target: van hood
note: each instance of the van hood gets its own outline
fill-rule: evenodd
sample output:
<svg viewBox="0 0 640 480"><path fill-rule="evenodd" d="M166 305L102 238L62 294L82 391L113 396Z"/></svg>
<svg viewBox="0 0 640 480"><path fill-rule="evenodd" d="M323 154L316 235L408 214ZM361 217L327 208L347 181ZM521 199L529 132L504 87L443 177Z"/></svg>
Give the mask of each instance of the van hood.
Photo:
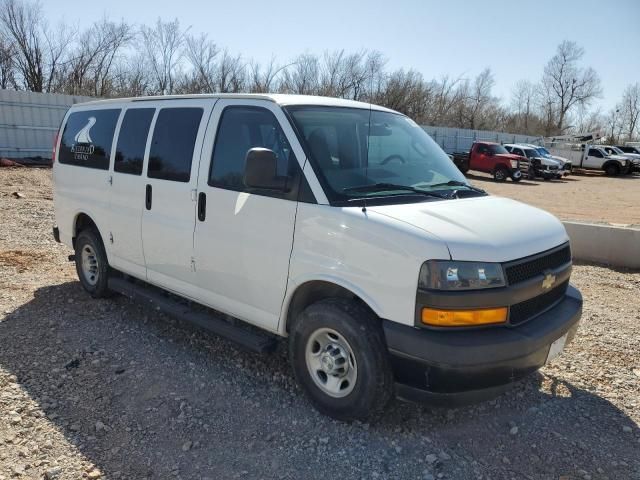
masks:
<svg viewBox="0 0 640 480"><path fill-rule="evenodd" d="M550 249L569 240L564 227L558 219L546 211L506 198L492 196L448 200L398 205L372 206L367 209L402 222L410 224L445 242L453 260L499 262L504 262L535 254Z"/></svg>

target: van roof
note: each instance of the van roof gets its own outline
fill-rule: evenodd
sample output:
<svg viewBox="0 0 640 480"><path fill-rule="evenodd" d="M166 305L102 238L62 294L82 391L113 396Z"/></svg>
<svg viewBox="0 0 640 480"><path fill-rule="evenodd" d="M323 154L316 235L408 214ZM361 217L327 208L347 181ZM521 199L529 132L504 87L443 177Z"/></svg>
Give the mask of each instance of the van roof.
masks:
<svg viewBox="0 0 640 480"><path fill-rule="evenodd" d="M218 94L195 94L151 96L120 98L97 100L75 104L79 106L108 104L111 103L122 103L167 100L192 99L207 99L211 98L232 99L253 99L270 101L278 104L282 106L297 105L309 105L358 108L398 113L390 109L376 105L358 101L330 97L307 95L281 94L251 94L222 93Z"/></svg>

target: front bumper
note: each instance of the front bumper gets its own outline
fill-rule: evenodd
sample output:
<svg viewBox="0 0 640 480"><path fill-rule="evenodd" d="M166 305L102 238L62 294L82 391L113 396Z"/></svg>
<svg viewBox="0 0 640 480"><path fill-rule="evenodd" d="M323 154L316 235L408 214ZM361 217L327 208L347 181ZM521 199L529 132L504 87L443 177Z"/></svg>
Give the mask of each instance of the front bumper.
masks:
<svg viewBox="0 0 640 480"><path fill-rule="evenodd" d="M523 324L517 326L453 331L420 329L388 321L382 322L396 382L397 394L400 398L437 404L453 405L470 403L492 397L506 389L516 381L537 370L545 364L552 343L567 333L567 345L576 333L582 310L582 296L578 290L569 286L563 299L552 308Z"/></svg>

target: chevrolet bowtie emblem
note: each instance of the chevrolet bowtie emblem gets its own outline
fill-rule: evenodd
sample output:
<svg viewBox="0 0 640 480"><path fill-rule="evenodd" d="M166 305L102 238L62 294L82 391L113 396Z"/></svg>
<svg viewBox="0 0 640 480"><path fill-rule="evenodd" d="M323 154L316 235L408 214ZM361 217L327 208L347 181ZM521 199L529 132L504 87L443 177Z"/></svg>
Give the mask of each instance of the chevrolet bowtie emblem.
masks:
<svg viewBox="0 0 640 480"><path fill-rule="evenodd" d="M542 289L546 290L549 289L555 284L556 280L556 276L550 273L546 274L542 283Z"/></svg>

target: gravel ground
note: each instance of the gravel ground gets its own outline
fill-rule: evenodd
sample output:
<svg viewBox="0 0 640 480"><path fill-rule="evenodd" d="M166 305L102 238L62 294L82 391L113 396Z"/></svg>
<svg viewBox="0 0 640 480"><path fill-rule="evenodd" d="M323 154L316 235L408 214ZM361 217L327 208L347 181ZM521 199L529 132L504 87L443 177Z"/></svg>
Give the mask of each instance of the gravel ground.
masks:
<svg viewBox="0 0 640 480"><path fill-rule="evenodd" d="M510 181L502 183L495 182L490 175L477 172L469 172L466 176L477 186L486 190L492 194L513 198L549 211L563 220L571 220L628 225L640 227L640 174L636 173L630 176L618 177L608 177L599 172L585 171L567 176L560 180L546 181L539 179L534 181L525 179L516 184Z"/></svg>
<svg viewBox="0 0 640 480"><path fill-rule="evenodd" d="M117 296L107 300L93 300L83 292L66 257L71 252L51 240L50 229L53 219L49 171L4 169L0 171L0 431L0 480L18 479L265 478L549 479L640 479L640 273L614 270L592 265L576 265L572 279L585 295L585 313L576 339L559 359L493 401L458 409L436 409L395 401L382 420L372 424L335 422L315 412L295 384L283 349L269 356L244 352L229 342L175 322ZM24 198L14 198L13 191L23 192Z"/></svg>

